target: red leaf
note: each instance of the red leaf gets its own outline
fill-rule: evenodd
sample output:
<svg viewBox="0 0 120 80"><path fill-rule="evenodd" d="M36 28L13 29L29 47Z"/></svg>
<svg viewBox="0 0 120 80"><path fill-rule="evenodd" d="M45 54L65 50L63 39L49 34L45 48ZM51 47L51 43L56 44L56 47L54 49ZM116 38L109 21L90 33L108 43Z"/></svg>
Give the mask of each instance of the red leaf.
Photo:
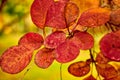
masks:
<svg viewBox="0 0 120 80"><path fill-rule="evenodd" d="M94 9L90 9L82 13L79 19L78 24L82 25L80 26L91 27L95 27L100 26L104 24L108 21L109 21L110 14L109 10L107 10L103 8L92 8Z"/></svg>
<svg viewBox="0 0 120 80"><path fill-rule="evenodd" d="M76 62L70 65L68 68L69 73L77 77L81 77L87 75L85 74L89 73L90 69L90 64L87 64L87 62L79 61L80 62Z"/></svg>
<svg viewBox="0 0 120 80"><path fill-rule="evenodd" d="M120 34L116 34L115 32L112 32L107 34L101 39L100 43L100 47L101 51L104 55L110 59L117 61L120 61ZM118 32L117 31L117 33L118 33Z"/></svg>
<svg viewBox="0 0 120 80"><path fill-rule="evenodd" d="M4 52L1 57L1 69L5 72L12 74L15 74L21 72L30 62L32 58L32 52L34 51L32 51L27 48L26 48L22 45L18 46L15 46L11 47Z"/></svg>
<svg viewBox="0 0 120 80"><path fill-rule="evenodd" d="M56 2L53 4L52 5L49 9L47 15L46 22L46 26L52 27L55 28L62 29L66 28L66 25L64 13L64 8L66 3L58 1L59 2Z"/></svg>
<svg viewBox="0 0 120 80"><path fill-rule="evenodd" d="M70 40L78 47L83 50L86 50L92 48L94 44L94 38L92 37L93 36L86 32L75 31L74 34L74 35Z"/></svg>
<svg viewBox="0 0 120 80"><path fill-rule="evenodd" d="M23 36L21 38L18 43L20 45L24 45L28 48L32 49L36 49L40 48L44 41L43 40L42 36L40 34L32 32L28 32L30 33L27 33Z"/></svg>
<svg viewBox="0 0 120 80"><path fill-rule="evenodd" d="M59 45L64 42L66 38L66 34L64 32L60 31L56 31L46 37L44 44L45 44L45 47L50 48L55 48Z"/></svg>
<svg viewBox="0 0 120 80"><path fill-rule="evenodd" d="M31 12L31 17L34 24L38 27L42 29L45 27L46 17L48 10L50 7L52 3L53 5L54 1L52 0L34 0L34 1L31 7L31 11L30 14Z"/></svg>
<svg viewBox="0 0 120 80"><path fill-rule="evenodd" d="M35 62L37 66L44 69L49 67L51 65L55 58L55 54L53 49L44 48L40 50L39 50L35 56Z"/></svg>
<svg viewBox="0 0 120 80"><path fill-rule="evenodd" d="M67 5L65 7L65 15L66 21L68 25L73 22L75 22L75 21L79 15L79 9L76 4L75 4L71 2L67 3Z"/></svg>
<svg viewBox="0 0 120 80"><path fill-rule="evenodd" d="M79 54L79 48L73 43L69 41L69 39L66 40L66 41L59 45L56 49L57 58L56 59L58 62L63 63L69 62L75 59Z"/></svg>

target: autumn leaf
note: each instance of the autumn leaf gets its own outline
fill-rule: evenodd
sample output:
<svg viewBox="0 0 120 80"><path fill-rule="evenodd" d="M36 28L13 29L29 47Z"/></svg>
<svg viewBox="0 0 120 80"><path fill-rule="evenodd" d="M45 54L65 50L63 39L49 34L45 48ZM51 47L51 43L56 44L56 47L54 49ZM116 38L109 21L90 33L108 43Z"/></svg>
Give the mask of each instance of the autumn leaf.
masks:
<svg viewBox="0 0 120 80"><path fill-rule="evenodd" d="M116 77L118 73L117 71L112 65L108 64L96 64L96 67L99 74L103 77L108 80L108 79Z"/></svg>
<svg viewBox="0 0 120 80"><path fill-rule="evenodd" d="M100 53L97 54L96 61L97 63L102 64L108 63L110 60L103 55L104 54L100 52Z"/></svg>
<svg viewBox="0 0 120 80"><path fill-rule="evenodd" d="M104 55L105 56L110 59L116 61L120 61L120 44L119 46L120 42L120 32L118 31L116 32L112 32L105 35L103 37L100 41L100 47L101 51Z"/></svg>
<svg viewBox="0 0 120 80"><path fill-rule="evenodd" d="M74 21L78 18L79 14L79 9L76 4L70 2L66 4L68 5L65 6L65 15L66 21L68 25L72 22L76 22Z"/></svg>
<svg viewBox="0 0 120 80"><path fill-rule="evenodd" d="M86 11L82 13L78 21L78 24L82 25L80 26L91 27L96 27L104 25L105 23L109 21L110 15L110 11L108 9L102 8L94 8L92 9L86 10Z"/></svg>
<svg viewBox="0 0 120 80"><path fill-rule="evenodd" d="M80 62L76 62L72 64L68 67L68 72L74 76L79 77L85 76L88 72L89 74L90 68L90 64L86 63L88 62L78 61Z"/></svg>
<svg viewBox="0 0 120 80"><path fill-rule="evenodd" d="M69 0L74 3L79 7L80 13L85 12L83 11L87 10L91 8L95 8L99 7L99 0Z"/></svg>
<svg viewBox="0 0 120 80"><path fill-rule="evenodd" d="M43 69L45 69L49 67L53 62L55 58L55 53L53 49L43 48L41 49L36 53L35 58L35 62L37 66Z"/></svg>
<svg viewBox="0 0 120 80"><path fill-rule="evenodd" d="M55 2L52 0L34 0L34 1L31 6L31 10L30 11L32 20L35 25L39 28L43 29L45 27L46 17L49 7Z"/></svg>

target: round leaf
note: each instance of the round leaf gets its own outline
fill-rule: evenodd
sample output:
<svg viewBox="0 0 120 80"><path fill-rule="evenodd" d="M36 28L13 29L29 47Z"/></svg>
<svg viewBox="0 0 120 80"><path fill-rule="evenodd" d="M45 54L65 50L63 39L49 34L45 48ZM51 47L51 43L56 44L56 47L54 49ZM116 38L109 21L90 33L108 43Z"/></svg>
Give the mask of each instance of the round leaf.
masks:
<svg viewBox="0 0 120 80"><path fill-rule="evenodd" d="M107 34L101 39L100 44L100 48L102 53L108 58L112 60L119 61L120 61L120 34L117 33L119 32L112 32Z"/></svg>
<svg viewBox="0 0 120 80"><path fill-rule="evenodd" d="M30 11L32 20L35 25L39 28L43 29L45 27L46 17L48 10L50 7L54 2L54 0L34 0L33 4L32 2L31 10Z"/></svg>
<svg viewBox="0 0 120 80"><path fill-rule="evenodd" d="M73 22L75 22L76 18L77 19L79 15L79 9L76 4L75 4L71 2L67 3L67 5L65 7L65 17L68 25Z"/></svg>
<svg viewBox="0 0 120 80"><path fill-rule="evenodd" d="M42 36L40 34L32 32L28 32L30 33L27 33L23 36L21 38L18 43L20 45L24 45L28 48L32 49L36 49L40 48L44 41Z"/></svg>
<svg viewBox="0 0 120 80"><path fill-rule="evenodd" d="M117 72L117 71L112 65L108 64L97 64L96 66L97 70L101 76L105 78L107 80L111 78L112 78L116 77L118 73Z"/></svg>
<svg viewBox="0 0 120 80"><path fill-rule="evenodd" d="M94 8L92 9L86 10L86 11L82 13L78 21L78 25L79 23L81 26L90 27L95 27L104 25L105 23L109 21L110 15L110 14L109 10L102 8Z"/></svg>
<svg viewBox="0 0 120 80"><path fill-rule="evenodd" d="M76 62L70 65L68 68L69 73L73 75L73 76L80 77L85 76L88 72L89 74L90 68L90 64L85 63L87 62L80 61L78 62Z"/></svg>
<svg viewBox="0 0 120 80"><path fill-rule="evenodd" d="M59 45L64 42L66 38L66 34L64 32L60 31L56 31L47 36L44 43L45 45L45 47L50 48L55 48Z"/></svg>
<svg viewBox="0 0 120 80"><path fill-rule="evenodd" d="M94 44L94 38L93 38L91 34L90 36L90 34L86 32L74 31L74 35L73 36L70 40L80 49L85 50L92 48Z"/></svg>
<svg viewBox="0 0 120 80"><path fill-rule="evenodd" d="M27 48L26 48L22 45L18 45L20 46L15 46L11 47L4 52L1 57L1 69L5 72L12 74L15 74L21 72L30 62L32 58L32 51Z"/></svg>
<svg viewBox="0 0 120 80"><path fill-rule="evenodd" d="M39 50L35 56L35 62L37 66L44 69L49 67L51 65L55 58L55 54L53 49L43 48L40 50Z"/></svg>
<svg viewBox="0 0 120 80"><path fill-rule="evenodd" d="M59 45L56 49L56 53L57 55L56 60L61 63L64 63L69 62L75 59L79 54L79 48L73 43L69 41L69 39L66 40L66 41Z"/></svg>

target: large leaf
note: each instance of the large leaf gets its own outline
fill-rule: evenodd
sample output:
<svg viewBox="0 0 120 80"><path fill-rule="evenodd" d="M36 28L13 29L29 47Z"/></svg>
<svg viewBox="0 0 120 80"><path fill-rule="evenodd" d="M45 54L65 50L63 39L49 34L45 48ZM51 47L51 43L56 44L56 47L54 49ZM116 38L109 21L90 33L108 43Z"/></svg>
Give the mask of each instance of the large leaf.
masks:
<svg viewBox="0 0 120 80"><path fill-rule="evenodd" d="M70 23L75 22L76 18L77 19L79 15L79 9L75 3L70 2L66 4L68 5L65 6L65 16L67 24L70 25Z"/></svg>
<svg viewBox="0 0 120 80"><path fill-rule="evenodd" d="M49 67L51 65L55 58L55 54L53 49L43 48L39 50L35 56L35 62L37 66L44 69Z"/></svg>
<svg viewBox="0 0 120 80"><path fill-rule="evenodd" d="M106 80L116 77L118 74L117 70L111 65L109 64L97 64L96 66L97 70L101 76L105 78L105 80Z"/></svg>
<svg viewBox="0 0 120 80"><path fill-rule="evenodd" d="M90 68L90 64L86 63L88 62L78 61L80 62L76 62L70 65L68 68L69 73L77 77L80 77L85 76L88 72L89 74Z"/></svg>
<svg viewBox="0 0 120 80"><path fill-rule="evenodd" d="M31 7L31 11L30 14L31 12L31 17L34 24L38 27L42 29L45 27L46 17L48 10L52 3L53 5L54 1L52 0L34 0L34 1Z"/></svg>
<svg viewBox="0 0 120 80"><path fill-rule="evenodd" d="M56 60L61 63L64 63L69 62L75 59L79 54L79 48L73 43L69 41L71 40L67 39L66 41L59 45L56 49L56 53L57 55Z"/></svg>
<svg viewBox="0 0 120 80"><path fill-rule="evenodd" d="M23 36L21 37L18 43L19 45L23 45L27 47L28 48L33 49L37 49L41 47L44 41L42 36L40 34L32 32L28 32L30 33L27 33Z"/></svg>
<svg viewBox="0 0 120 80"><path fill-rule="evenodd" d="M109 21L110 15L110 14L109 10L108 10L104 8L94 8L87 10L81 14L80 19L79 17L78 24L80 24L81 26L90 27L95 27L104 25L105 23Z"/></svg>
<svg viewBox="0 0 120 80"><path fill-rule="evenodd" d="M107 34L101 39L100 43L100 47L101 51L104 55L110 59L117 61L120 61L120 32L118 31L116 32L112 32Z"/></svg>
<svg viewBox="0 0 120 80"><path fill-rule="evenodd" d="M71 41L80 49L85 50L92 48L94 44L94 39L91 34L90 34L86 32L81 32L77 30L78 31L74 31L74 35L73 36L70 40Z"/></svg>
<svg viewBox="0 0 120 80"><path fill-rule="evenodd" d="M15 74L21 72L30 62L32 58L32 52L34 52L29 49L25 47L23 46L25 45L18 45L20 46L15 46L11 47L4 52L1 57L1 69L5 72L12 74Z"/></svg>
<svg viewBox="0 0 120 80"><path fill-rule="evenodd" d="M74 3L79 7L80 11L80 13L85 12L83 11L87 10L91 8L94 8L99 7L100 0L69 0Z"/></svg>

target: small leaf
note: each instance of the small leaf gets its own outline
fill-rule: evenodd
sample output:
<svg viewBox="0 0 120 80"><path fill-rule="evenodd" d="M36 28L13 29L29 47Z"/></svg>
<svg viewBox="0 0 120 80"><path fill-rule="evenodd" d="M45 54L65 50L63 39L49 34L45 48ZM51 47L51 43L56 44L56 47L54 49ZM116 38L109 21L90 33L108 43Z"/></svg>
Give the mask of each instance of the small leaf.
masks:
<svg viewBox="0 0 120 80"><path fill-rule="evenodd" d="M66 34L64 32L60 31L56 31L47 36L44 43L45 45L45 47L50 48L55 48L59 45L64 42L66 38Z"/></svg>
<svg viewBox="0 0 120 80"><path fill-rule="evenodd" d="M1 57L1 69L5 72L12 74L15 74L21 72L30 62L32 58L32 53L34 52L30 50L22 45L18 45L20 46L15 46L11 47L4 52Z"/></svg>
<svg viewBox="0 0 120 80"><path fill-rule="evenodd" d="M44 41L42 36L40 34L32 32L28 32L30 33L27 33L23 36L21 38L18 43L20 45L24 45L28 48L32 49L36 49L40 48Z"/></svg>
<svg viewBox="0 0 120 80"><path fill-rule="evenodd" d="M73 22L76 22L74 21L78 18L79 14L79 9L76 4L70 2L66 4L68 5L65 6L65 17L68 25Z"/></svg>
<svg viewBox="0 0 120 80"><path fill-rule="evenodd" d="M83 80L97 80L91 75L87 77Z"/></svg>
<svg viewBox="0 0 120 80"><path fill-rule="evenodd" d="M95 27L104 25L105 23L109 21L110 15L110 11L106 9L102 8L94 8L92 9L86 10L86 11L82 13L78 21L78 24L82 25L80 26L91 27Z"/></svg>
<svg viewBox="0 0 120 80"><path fill-rule="evenodd" d="M76 62L72 64L68 67L68 72L74 76L79 77L85 76L88 72L89 74L90 68L90 64L85 63L87 62L80 61L78 62Z"/></svg>
<svg viewBox="0 0 120 80"><path fill-rule="evenodd" d="M69 39L66 40L66 41L59 45L56 49L56 53L57 55L56 60L61 63L64 63L69 62L75 59L79 54L79 48L73 43L69 41Z"/></svg>
<svg viewBox="0 0 120 80"><path fill-rule="evenodd" d="M43 48L39 50L35 56L35 62L38 67L45 69L49 67L53 62L55 58L55 53L53 49Z"/></svg>
<svg viewBox="0 0 120 80"><path fill-rule="evenodd" d="M110 60L107 58L101 53L101 52L97 54L96 61L97 63L102 64L108 63Z"/></svg>
<svg viewBox="0 0 120 80"><path fill-rule="evenodd" d="M33 4L32 2L31 10L30 11L32 20L35 25L39 28L43 29L45 27L46 17L48 10L50 7L54 2L53 0L34 0Z"/></svg>
<svg viewBox="0 0 120 80"><path fill-rule="evenodd" d="M118 73L117 71L112 65L108 64L96 64L97 71L98 71L101 76L108 80L108 79L116 77Z"/></svg>

